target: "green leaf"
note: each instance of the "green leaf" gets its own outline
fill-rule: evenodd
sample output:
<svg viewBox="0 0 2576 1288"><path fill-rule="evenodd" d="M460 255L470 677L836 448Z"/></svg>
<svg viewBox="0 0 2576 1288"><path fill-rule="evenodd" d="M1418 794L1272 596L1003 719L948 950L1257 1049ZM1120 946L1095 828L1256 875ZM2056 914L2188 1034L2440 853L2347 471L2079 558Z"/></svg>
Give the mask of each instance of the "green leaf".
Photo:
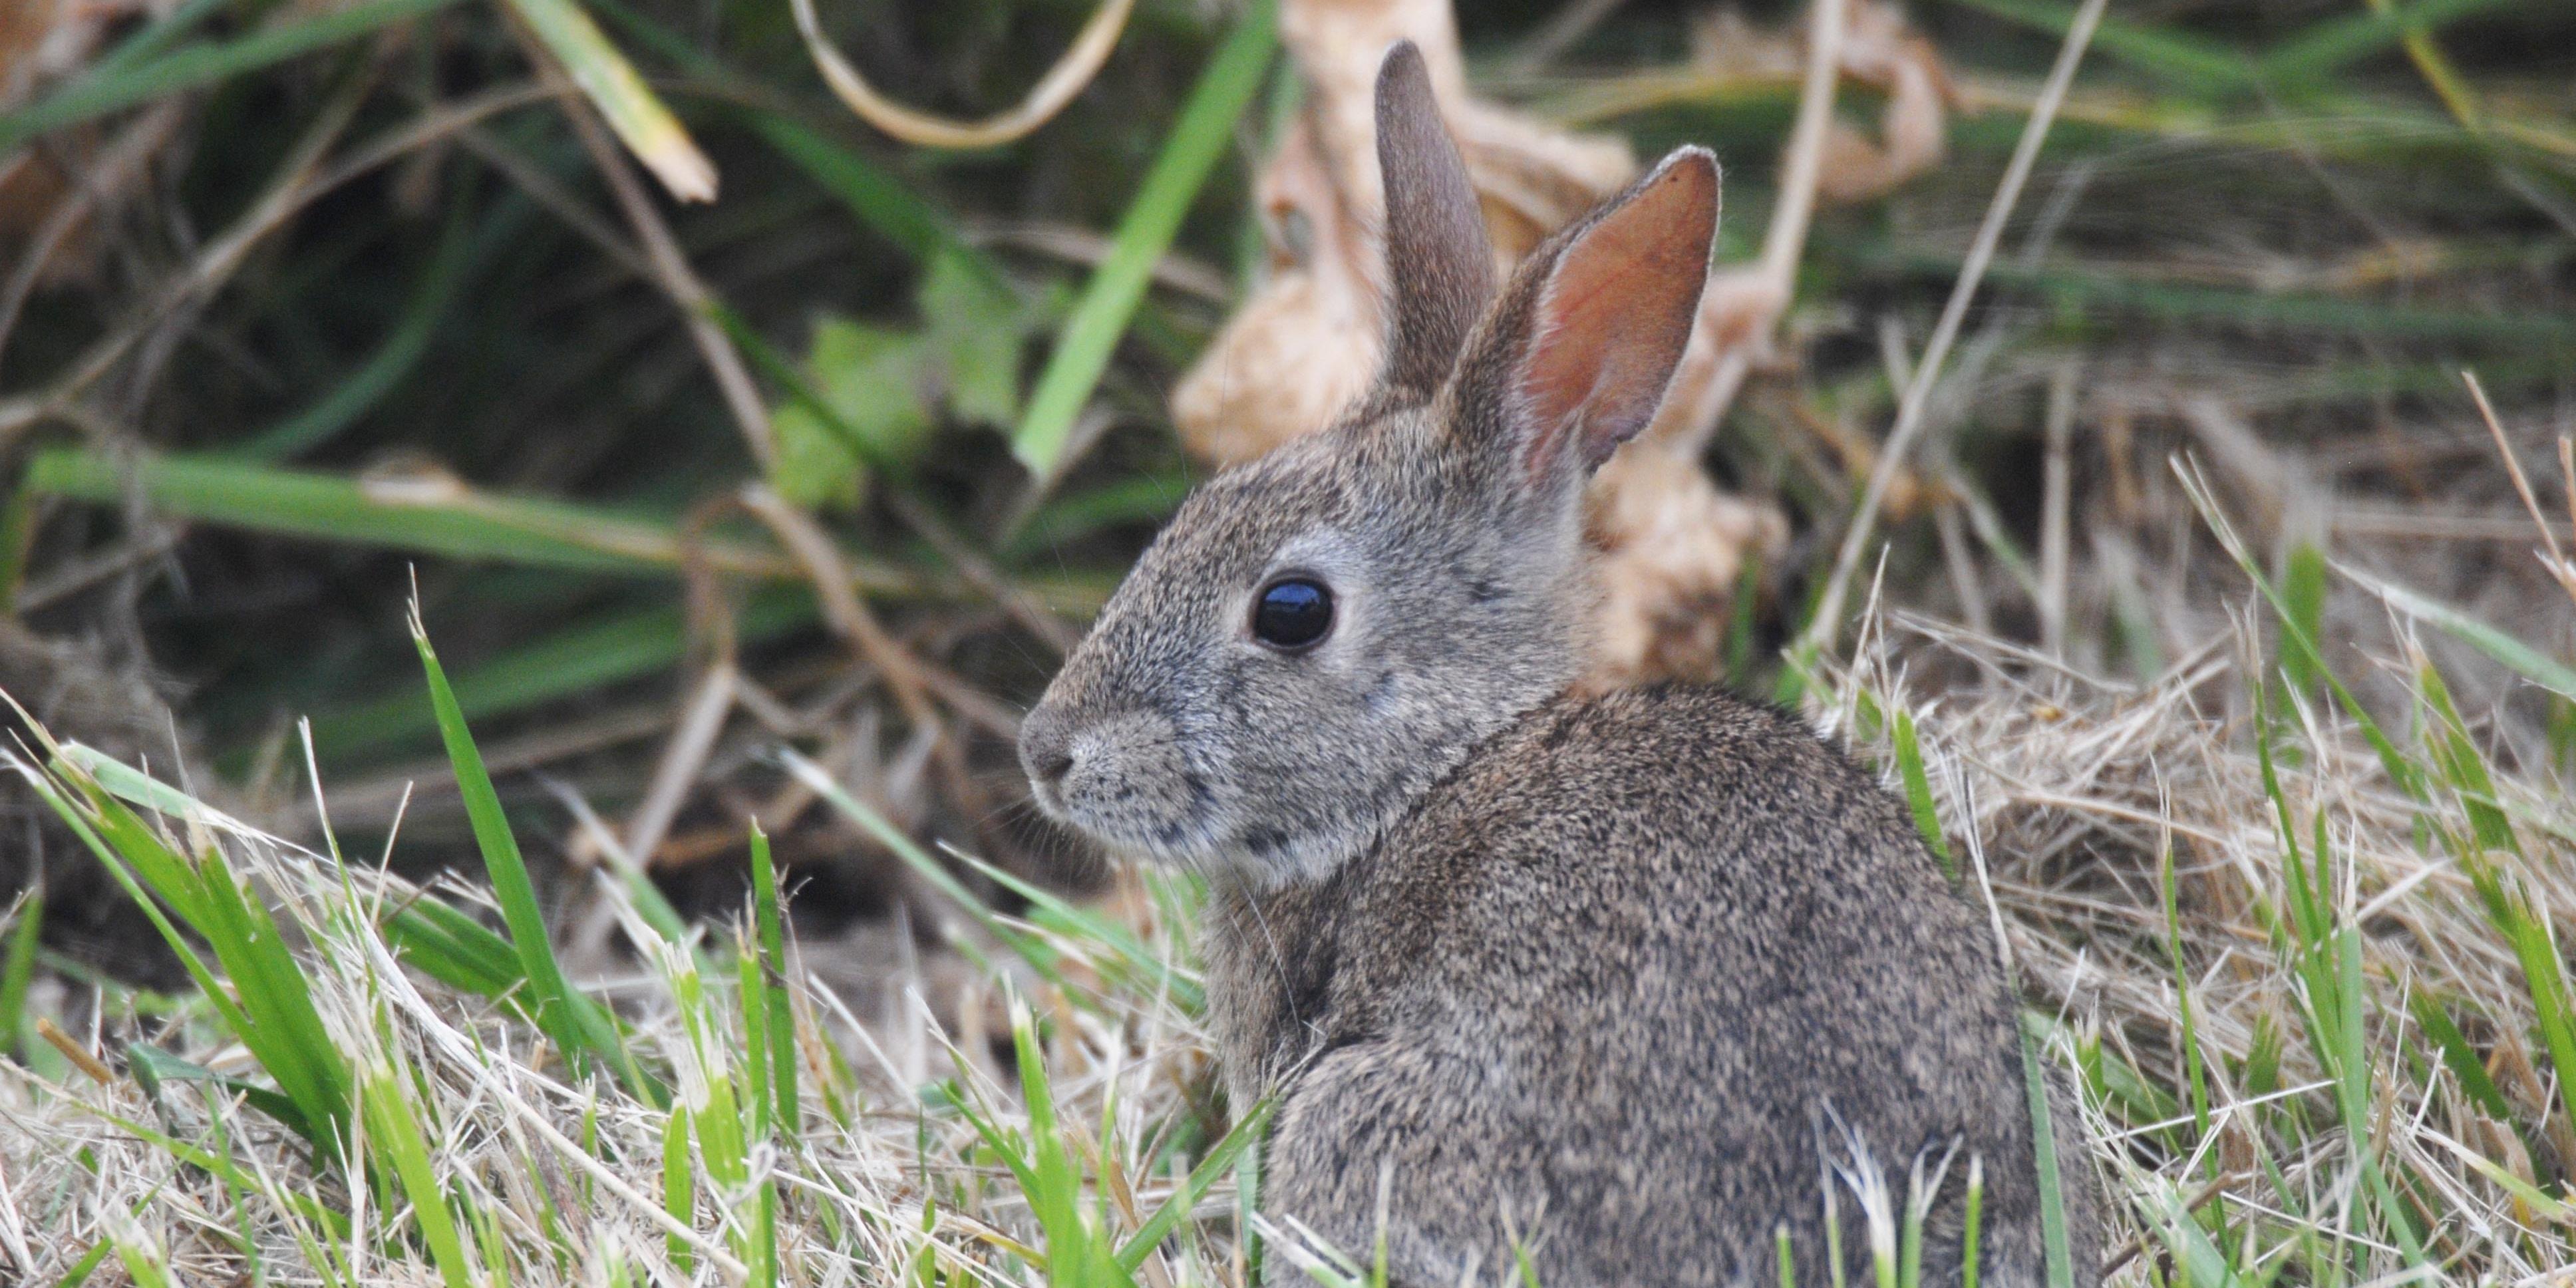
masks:
<svg viewBox="0 0 2576 1288"><path fill-rule="evenodd" d="M865 482L864 464L869 461L902 463L917 458L935 422L922 392L930 350L921 336L835 317L817 321L805 366L811 396L822 404L821 411L798 399L779 408L773 420L780 447L771 482L784 497L805 508L856 505Z"/></svg>
<svg viewBox="0 0 2576 1288"><path fill-rule="evenodd" d="M961 422L1007 426L1018 415L1021 361L1038 318L1014 290L964 255L945 250L933 258L918 290L919 307L935 354L944 374L949 411Z"/></svg>

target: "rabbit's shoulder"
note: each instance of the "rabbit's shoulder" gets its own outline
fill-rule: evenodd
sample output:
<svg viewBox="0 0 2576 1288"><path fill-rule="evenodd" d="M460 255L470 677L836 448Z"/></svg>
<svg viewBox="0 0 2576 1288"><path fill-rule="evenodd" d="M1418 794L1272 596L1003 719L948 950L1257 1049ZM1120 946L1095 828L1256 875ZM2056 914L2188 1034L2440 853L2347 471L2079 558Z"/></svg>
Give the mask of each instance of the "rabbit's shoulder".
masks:
<svg viewBox="0 0 2576 1288"><path fill-rule="evenodd" d="M1867 773L1788 712L1711 687L1677 684L1561 697L1538 708L1476 750L1381 846L1381 880L1468 878L1473 871L1505 884L1521 879L1602 890L1641 885L1671 901L1699 886L1737 886L1756 877L1790 885L1898 882L1909 885L1938 877L1902 806Z"/></svg>

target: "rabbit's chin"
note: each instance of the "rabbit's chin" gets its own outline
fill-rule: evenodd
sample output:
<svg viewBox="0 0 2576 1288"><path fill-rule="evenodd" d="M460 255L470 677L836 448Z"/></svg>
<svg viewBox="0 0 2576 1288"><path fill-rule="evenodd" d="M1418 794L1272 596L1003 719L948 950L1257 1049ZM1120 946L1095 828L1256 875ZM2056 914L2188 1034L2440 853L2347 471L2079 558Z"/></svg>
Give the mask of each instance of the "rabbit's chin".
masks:
<svg viewBox="0 0 2576 1288"><path fill-rule="evenodd" d="M1214 818L1199 818L1160 828L1144 829L1120 826L1118 821L1084 818L1084 810L1041 800L1044 813L1095 841L1115 861L1129 865L1171 868L1197 873L1219 882L1263 892L1322 881L1374 843L1378 827L1334 826L1310 832L1288 833L1265 827L1229 827Z"/></svg>

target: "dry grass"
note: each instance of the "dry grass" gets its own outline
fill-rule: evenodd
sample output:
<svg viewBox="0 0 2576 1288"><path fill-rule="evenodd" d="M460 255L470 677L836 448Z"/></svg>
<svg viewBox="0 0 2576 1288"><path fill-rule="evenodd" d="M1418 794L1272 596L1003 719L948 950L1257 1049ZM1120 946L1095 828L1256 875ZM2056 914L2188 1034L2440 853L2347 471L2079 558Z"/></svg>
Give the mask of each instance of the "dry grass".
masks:
<svg viewBox="0 0 2576 1288"><path fill-rule="evenodd" d="M131 982L158 934L31 793L0 782L0 873L42 835L48 903L18 902L0 933L0 1282L116 1284L1245 1283L1243 1172L1197 1025L1194 888L1122 874L1098 889L1016 813L1015 714L1187 478L1165 397L1223 320L1211 305L1264 257L1228 140L1282 137L1286 96L1260 93L1270 30L1232 8L1139 4L1106 68L1036 147L941 160L854 131L786 30L702 29L691 5L519 2L518 12L600 15L645 72L619 138L667 103L724 182L713 206L664 206L546 62L569 47L480 12L311 36L353 6L183 4L171 26L104 27L0 114L1 257L0 439L0 690L255 826L160 802L171 849L211 842L282 926L209 996L176 970ZM2046 1057L2075 1072L2124 1225L2123 1284L2565 1283L2576 1258L2576 1006L2561 945L2576 932L2576 619L2566 589L2576 167L2560 11L2448 0L2419 28L2326 0L2111 8L2061 99L2041 81L2079 5L2007 0L1910 5L1937 45L1854 27L1840 113L1800 85L1832 82L1788 16L1703 18L1583 2L1513 58L1484 57L1522 29L1469 26L1478 93L1539 122L1719 147L1730 176L1724 266L1746 293L1674 457L1713 467L1691 496L1764 516L1759 560L1703 559L1669 624L1737 684L1799 705L1911 797L1994 920ZM956 22L825 24L872 84L964 116L1022 93L1076 37L1077 8L960 0ZM408 595L460 659L454 688L503 794L481 797L429 709L396 619ZM794 952L742 935L748 816L777 837ZM332 1052L308 1086L296 1044L234 1023L215 1000L256 998ZM1883 91L1881 183L1835 187L1856 115ZM511 935L432 944L401 929L446 905ZM350 856L339 862L311 797L316 760ZM2046 147L2012 158L2038 102L2055 105ZM61 192L52 170L94 155L98 184ZM75 82L138 30L161 42ZM1856 615L1813 613L1828 581Z"/></svg>

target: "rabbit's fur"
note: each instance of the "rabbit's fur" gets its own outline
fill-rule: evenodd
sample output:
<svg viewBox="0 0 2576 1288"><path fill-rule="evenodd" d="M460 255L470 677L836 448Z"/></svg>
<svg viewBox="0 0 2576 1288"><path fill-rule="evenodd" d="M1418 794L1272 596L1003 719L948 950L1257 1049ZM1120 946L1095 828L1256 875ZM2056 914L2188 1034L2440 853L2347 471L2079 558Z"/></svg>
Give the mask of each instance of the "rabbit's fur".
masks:
<svg viewBox="0 0 2576 1288"><path fill-rule="evenodd" d="M1896 800L1788 716L1706 689L1574 694L1593 600L1578 505L1590 471L1650 419L1690 329L1716 218L1718 173L1706 151L1679 150L1634 188L1536 250L1498 293L1472 192L1410 46L1397 46L1381 75L1378 109L1394 318L1379 389L1336 426L1213 479L1182 505L1023 726L1022 753L1042 808L1126 855L1208 871L1216 890L1206 946L1212 1021L1237 1107L1278 1096L1260 1202L1362 1256L1383 1236L1398 1283L1502 1282L1519 1245L1545 1285L1777 1283L1776 1231L1790 1231L1800 1283L1826 1283L1825 1189L1836 1186L1842 1247L1857 1270L1870 1242L1860 1204L1828 1168L1869 1154L1902 1204L1909 1165L1960 1145L1927 1228L1924 1284L1956 1283L1967 1160L1982 1160L1982 1281L2008 1288L2045 1282L2037 1170L2015 1013L1982 913L1948 887ZM1248 624L1260 588L1291 570L1331 588L1335 619L1320 644L1285 653L1255 640ZM2075 1282L2099 1280L2092 1174L2061 1093L2053 1111Z"/></svg>

